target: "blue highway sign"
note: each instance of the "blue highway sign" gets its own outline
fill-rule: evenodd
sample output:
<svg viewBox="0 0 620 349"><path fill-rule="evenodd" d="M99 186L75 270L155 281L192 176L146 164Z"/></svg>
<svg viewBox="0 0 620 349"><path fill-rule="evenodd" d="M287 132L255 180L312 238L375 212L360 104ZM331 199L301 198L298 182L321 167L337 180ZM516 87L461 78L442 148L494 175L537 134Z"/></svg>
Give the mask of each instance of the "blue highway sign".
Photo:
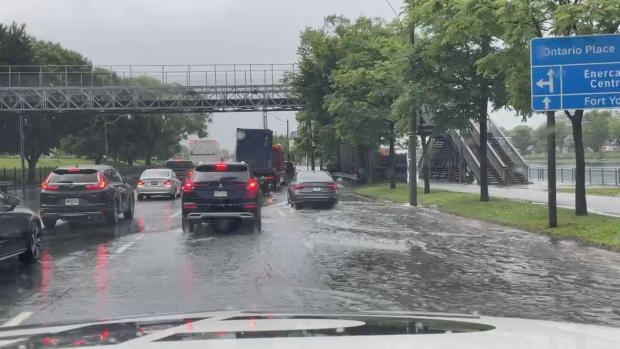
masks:
<svg viewBox="0 0 620 349"><path fill-rule="evenodd" d="M531 41L531 73L532 109L537 112L580 109L601 109L620 108L620 34L606 35L562 37L536 38Z"/></svg>

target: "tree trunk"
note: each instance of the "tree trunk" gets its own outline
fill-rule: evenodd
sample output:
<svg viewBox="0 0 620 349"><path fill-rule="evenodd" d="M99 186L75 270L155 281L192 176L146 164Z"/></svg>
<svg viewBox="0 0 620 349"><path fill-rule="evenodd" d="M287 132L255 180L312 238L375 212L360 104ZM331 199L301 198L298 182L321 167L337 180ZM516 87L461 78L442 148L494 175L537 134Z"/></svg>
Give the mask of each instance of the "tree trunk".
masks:
<svg viewBox="0 0 620 349"><path fill-rule="evenodd" d="M428 145L432 142L432 137L421 136L422 147L421 170L424 183L424 194L430 194L430 153L428 149Z"/></svg>
<svg viewBox="0 0 620 349"><path fill-rule="evenodd" d="M389 170L388 170L390 181L390 189L396 189L396 163L395 148L394 129L395 123L390 121L389 126L389 150L390 154L389 165Z"/></svg>
<svg viewBox="0 0 620 349"><path fill-rule="evenodd" d="M151 164L151 160L152 156L151 152L149 148L147 148L147 150L145 152L145 164L146 166L150 166Z"/></svg>
<svg viewBox="0 0 620 349"><path fill-rule="evenodd" d="M569 119L571 120L575 151L575 164L576 168L575 173L575 214L578 216L583 216L588 214L587 205L585 185L585 151L582 134L582 122L584 111L582 110L577 110Z"/></svg>
<svg viewBox="0 0 620 349"><path fill-rule="evenodd" d="M485 112L485 117L480 119L479 125L480 137L479 141L480 145L478 153L478 160L480 164L480 201L485 202L489 201L488 181L487 156L487 152L488 148L487 144L488 140L487 133L488 132L487 125L487 118Z"/></svg>
<svg viewBox="0 0 620 349"><path fill-rule="evenodd" d="M27 183L34 183L35 181L36 165L41 155L42 154L38 153L34 155L36 156L26 156L26 160L28 164L28 169L27 180L26 178Z"/></svg>

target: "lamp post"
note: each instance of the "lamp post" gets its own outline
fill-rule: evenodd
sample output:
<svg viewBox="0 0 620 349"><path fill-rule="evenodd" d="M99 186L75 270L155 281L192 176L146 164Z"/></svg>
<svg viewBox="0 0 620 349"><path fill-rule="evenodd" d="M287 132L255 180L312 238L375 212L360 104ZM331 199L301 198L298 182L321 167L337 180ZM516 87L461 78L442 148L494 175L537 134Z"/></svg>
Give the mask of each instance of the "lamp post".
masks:
<svg viewBox="0 0 620 349"><path fill-rule="evenodd" d="M115 123L121 119L121 118L126 117L129 119L131 118L131 114L125 114L118 116L114 121L110 122L104 122L104 133L105 149L104 162L108 161L109 154L108 143L107 130L107 126Z"/></svg>
<svg viewBox="0 0 620 349"><path fill-rule="evenodd" d="M287 118L286 121L284 121L278 118L275 114L271 113L266 113L271 115L274 117L279 121L283 123L286 123L286 130L287 150L287 161L290 161L290 138L289 121Z"/></svg>
<svg viewBox="0 0 620 349"><path fill-rule="evenodd" d="M25 159L24 128L24 121L25 121L22 115L20 114L19 118L20 136L20 151L22 179L22 193L25 194L26 188L25 166Z"/></svg>

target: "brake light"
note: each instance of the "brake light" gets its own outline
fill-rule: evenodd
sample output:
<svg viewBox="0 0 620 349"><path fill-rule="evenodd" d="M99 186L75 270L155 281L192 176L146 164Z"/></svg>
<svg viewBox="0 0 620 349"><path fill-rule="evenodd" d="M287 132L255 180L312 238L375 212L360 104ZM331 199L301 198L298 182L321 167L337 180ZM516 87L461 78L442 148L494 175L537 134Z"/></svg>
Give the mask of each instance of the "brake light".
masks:
<svg viewBox="0 0 620 349"><path fill-rule="evenodd" d="M100 173L97 173L98 183L93 185L88 185L87 184L86 189L92 190L103 189L107 187L107 181L102 177Z"/></svg>
<svg viewBox="0 0 620 349"><path fill-rule="evenodd" d="M146 183L144 181L140 179L139 181L138 179L137 185L142 186Z"/></svg>
<svg viewBox="0 0 620 349"><path fill-rule="evenodd" d="M254 179L250 179L247 186L247 189L251 191L257 191L258 189L258 184L256 180Z"/></svg>
<svg viewBox="0 0 620 349"><path fill-rule="evenodd" d="M216 170L221 171L225 171L227 168L227 164L223 163L220 163L216 164Z"/></svg>
<svg viewBox="0 0 620 349"><path fill-rule="evenodd" d="M52 171L41 185L42 189L47 190L58 190L59 186L50 185L49 182L50 179L53 174Z"/></svg>
<svg viewBox="0 0 620 349"><path fill-rule="evenodd" d="M78 168L71 168L67 170L70 172L78 172L81 170Z"/></svg>
<svg viewBox="0 0 620 349"><path fill-rule="evenodd" d="M335 189L338 189L338 185L336 184L329 184L328 183L327 188Z"/></svg>
<svg viewBox="0 0 620 349"><path fill-rule="evenodd" d="M299 184L295 186L295 189L298 189L296 190L305 188L308 186L305 184Z"/></svg>
<svg viewBox="0 0 620 349"><path fill-rule="evenodd" d="M191 181L186 181L183 186L183 190L186 191L192 191L194 188L193 182Z"/></svg>
<svg viewBox="0 0 620 349"><path fill-rule="evenodd" d="M188 173L188 174L187 178L191 178L193 174L193 172L191 169Z"/></svg>
<svg viewBox="0 0 620 349"><path fill-rule="evenodd" d="M172 183L173 182L169 179L165 181L164 184L165 185L171 185Z"/></svg>
<svg viewBox="0 0 620 349"><path fill-rule="evenodd" d="M272 179L273 181L274 177L270 175L268 177L267 175L267 180L271 181Z"/></svg>

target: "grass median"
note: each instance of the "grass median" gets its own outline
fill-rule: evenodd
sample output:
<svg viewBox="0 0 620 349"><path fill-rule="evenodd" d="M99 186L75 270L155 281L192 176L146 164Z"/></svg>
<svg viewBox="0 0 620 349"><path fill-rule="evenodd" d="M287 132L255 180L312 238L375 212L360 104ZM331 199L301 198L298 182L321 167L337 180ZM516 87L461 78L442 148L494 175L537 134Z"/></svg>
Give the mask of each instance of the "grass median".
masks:
<svg viewBox="0 0 620 349"><path fill-rule="evenodd" d="M464 217L472 218L518 228L534 232L544 233L549 235L573 239L597 246L620 251L620 218L611 217L592 214L580 217L575 216L573 210L558 208L558 228L548 228L547 206L543 205L493 198L488 202L479 202L479 194L462 193L436 190L432 190L430 194L423 194L422 188L418 188L418 205L423 206L435 206L445 212ZM395 189L390 190L387 182L360 187L355 190L358 194L404 203L408 203L408 190L406 185L401 184Z"/></svg>

